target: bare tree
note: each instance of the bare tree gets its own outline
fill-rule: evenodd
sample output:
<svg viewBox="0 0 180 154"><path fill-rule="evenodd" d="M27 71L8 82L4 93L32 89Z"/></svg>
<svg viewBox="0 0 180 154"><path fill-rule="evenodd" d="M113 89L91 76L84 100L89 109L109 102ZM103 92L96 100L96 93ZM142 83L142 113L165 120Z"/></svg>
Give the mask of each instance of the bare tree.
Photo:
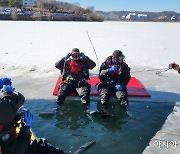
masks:
<svg viewBox="0 0 180 154"><path fill-rule="evenodd" d="M11 14L11 19L13 20L17 20L18 18L17 14L14 12Z"/></svg>
<svg viewBox="0 0 180 154"><path fill-rule="evenodd" d="M89 6L86 8L87 12L92 13L96 12L95 11L95 10L94 6Z"/></svg>

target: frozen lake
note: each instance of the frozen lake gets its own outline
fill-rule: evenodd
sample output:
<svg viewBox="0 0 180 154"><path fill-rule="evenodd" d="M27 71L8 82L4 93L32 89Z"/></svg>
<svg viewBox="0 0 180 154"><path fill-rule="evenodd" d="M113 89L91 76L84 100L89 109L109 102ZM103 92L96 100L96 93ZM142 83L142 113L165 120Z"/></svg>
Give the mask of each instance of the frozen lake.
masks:
<svg viewBox="0 0 180 154"><path fill-rule="evenodd" d="M12 78L13 84L16 89L25 95L27 99L25 106L31 110L35 116L33 128L36 135L40 137L45 137L51 143L62 148L69 153L74 151L78 147L91 139L95 139L98 143L90 149L87 153L111 153L115 154L124 153L142 153L156 132L161 129L169 114L172 113L175 102L180 102L180 77L178 73L172 70L164 72L160 75L156 74L157 70L167 68L169 63L176 62L180 64L180 53L179 49L180 35L180 23L165 23L111 22L104 22L100 23L92 22L46 22L0 21L0 43L0 77L6 76ZM55 62L64 56L75 47L96 61L96 57L86 32L87 30L98 56L100 65L107 56L111 55L114 50L118 49L122 51L126 57L126 61L131 68L131 74L139 79L150 93L152 97L146 101L131 99L129 107L131 112L136 118L135 120L127 117L119 113L121 110L116 103L112 109L113 114L119 112L115 118L105 120L98 117L90 117L81 112L81 107L77 101L73 102L66 102L65 106L60 110L56 116L44 118L38 116L39 112L51 110L55 106L55 98L51 95L57 78L60 72L54 67ZM91 73L98 73L97 66ZM79 111L75 111L77 107Z"/></svg>
<svg viewBox="0 0 180 154"><path fill-rule="evenodd" d="M168 64L175 61L179 62L180 60L179 44L180 40L180 23L163 23L123 22L82 22L40 22L4 21L0 21L0 32L1 36L0 39L1 43L0 54L1 54L0 61L2 68L2 64L9 64L14 66L18 66L32 68L42 68L50 71L54 71L54 62L58 60L68 52L69 52L75 47L79 48L81 52L83 52L91 58L96 59L94 52L87 35L86 31L88 31L98 56L100 63L104 61L105 57L111 55L114 50L118 49L122 51L126 57L127 63L132 67L143 67L166 68Z"/></svg>

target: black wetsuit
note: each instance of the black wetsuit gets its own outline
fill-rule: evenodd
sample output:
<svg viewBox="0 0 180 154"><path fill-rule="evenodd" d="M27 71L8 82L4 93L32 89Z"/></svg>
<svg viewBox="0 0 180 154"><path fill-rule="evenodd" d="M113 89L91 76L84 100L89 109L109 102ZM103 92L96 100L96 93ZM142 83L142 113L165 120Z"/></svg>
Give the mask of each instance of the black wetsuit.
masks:
<svg viewBox="0 0 180 154"><path fill-rule="evenodd" d="M1 114L0 120L0 124L2 128L0 132L0 144L2 152L2 154L63 154L65 153L61 150L52 146L46 142L46 140L39 138L32 141L31 140L31 133L30 128L22 124L22 128L21 126L20 131L18 134L16 133L17 121L19 121L20 120L22 115L21 114L17 115L17 110L18 110L20 106L17 107L18 101L24 101L24 96L20 94L18 94L20 100L18 100L18 97L11 95L6 94L0 96L0 116Z"/></svg>
<svg viewBox="0 0 180 154"><path fill-rule="evenodd" d="M130 73L130 69L127 64L123 62L118 64L113 63L112 58L112 56L109 56L106 60L106 61L101 64L99 75L100 79L102 83L98 86L99 92L99 94L101 98L102 108L106 108L108 106L108 102L112 94L115 94L118 99L125 110L128 104L127 93L127 89L126 85L127 85L131 77ZM111 73L107 70L113 65L117 65L118 70L116 72L112 73ZM120 91L117 91L115 87L116 85L120 85L124 88Z"/></svg>
<svg viewBox="0 0 180 154"><path fill-rule="evenodd" d="M63 82L60 84L59 89L58 97L57 102L59 104L63 103L63 102L69 94L76 91L80 97L81 98L81 102L85 105L89 105L90 101L89 99L90 89L91 86L85 81L89 79L89 69L93 69L96 65L94 61L92 61L87 55L85 59L79 59L78 61L74 61L71 59L65 60L65 58L63 58L59 61L55 63L55 67L61 70L61 73L63 77ZM77 70L71 71L71 62L73 63L76 62L78 67Z"/></svg>

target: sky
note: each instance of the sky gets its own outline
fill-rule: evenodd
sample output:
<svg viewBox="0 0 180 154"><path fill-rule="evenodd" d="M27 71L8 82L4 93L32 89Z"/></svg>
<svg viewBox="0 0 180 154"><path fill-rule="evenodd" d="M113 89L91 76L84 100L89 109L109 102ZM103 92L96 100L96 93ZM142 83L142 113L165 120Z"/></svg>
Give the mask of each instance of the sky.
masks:
<svg viewBox="0 0 180 154"><path fill-rule="evenodd" d="M180 0L61 0L59 1L65 2L74 3L78 2L79 3L81 7L85 8L88 6L94 6L96 11L98 10L105 11L123 11L121 10L128 11L150 11L154 12L169 11L174 11L178 13L180 13Z"/></svg>

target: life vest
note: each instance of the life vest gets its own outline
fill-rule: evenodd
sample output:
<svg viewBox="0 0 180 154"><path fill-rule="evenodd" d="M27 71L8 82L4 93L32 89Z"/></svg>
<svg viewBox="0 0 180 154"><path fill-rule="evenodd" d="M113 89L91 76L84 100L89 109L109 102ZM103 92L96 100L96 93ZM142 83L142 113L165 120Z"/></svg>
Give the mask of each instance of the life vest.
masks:
<svg viewBox="0 0 180 154"><path fill-rule="evenodd" d="M70 59L71 60L68 60L65 64L65 70L63 74L63 81L66 80L66 81L69 80L79 81L80 80L85 80L89 79L89 71L86 66L83 62L82 60L76 61L74 61Z"/></svg>
<svg viewBox="0 0 180 154"><path fill-rule="evenodd" d="M113 76L120 74L118 73L121 72L120 68L118 67L116 71L110 74ZM110 68L114 65L111 65L113 64L109 65L109 69Z"/></svg>
<svg viewBox="0 0 180 154"><path fill-rule="evenodd" d="M20 130L22 126L22 119L21 119L17 122L16 133L17 134L19 134ZM31 141L34 141L35 140L35 136L30 128L31 134Z"/></svg>
<svg viewBox="0 0 180 154"><path fill-rule="evenodd" d="M18 138L18 137L21 127L22 127L21 120L20 120L14 125L16 126L11 125L11 124L5 127L2 127L2 128L0 132L1 137L0 138L0 144L3 142L5 142L12 139L13 138L19 139ZM35 136L31 130L30 129L31 133L31 141L34 141L35 140Z"/></svg>
<svg viewBox="0 0 180 154"><path fill-rule="evenodd" d="M82 63L81 62L77 62L72 60L69 62L69 69L70 73L78 73L82 71L83 67Z"/></svg>
<svg viewBox="0 0 180 154"><path fill-rule="evenodd" d="M125 65L126 65L123 61L120 65L120 62L117 66L117 70L115 72L111 73L112 78L114 76L120 75L121 74L123 70ZM104 63L109 67L107 68L111 68L114 64L112 58L112 56L109 56Z"/></svg>
<svg viewBox="0 0 180 154"><path fill-rule="evenodd" d="M112 73L107 73L106 75L102 76L100 76L101 83L102 82L109 82L113 81L114 82L118 82L118 83L120 82L122 77L122 73L127 64L123 62L122 63L117 65L117 71L116 71ZM106 69L109 69L110 68L114 65L116 64L113 63L112 56L110 56L104 61L103 65L105 66L102 66Z"/></svg>

